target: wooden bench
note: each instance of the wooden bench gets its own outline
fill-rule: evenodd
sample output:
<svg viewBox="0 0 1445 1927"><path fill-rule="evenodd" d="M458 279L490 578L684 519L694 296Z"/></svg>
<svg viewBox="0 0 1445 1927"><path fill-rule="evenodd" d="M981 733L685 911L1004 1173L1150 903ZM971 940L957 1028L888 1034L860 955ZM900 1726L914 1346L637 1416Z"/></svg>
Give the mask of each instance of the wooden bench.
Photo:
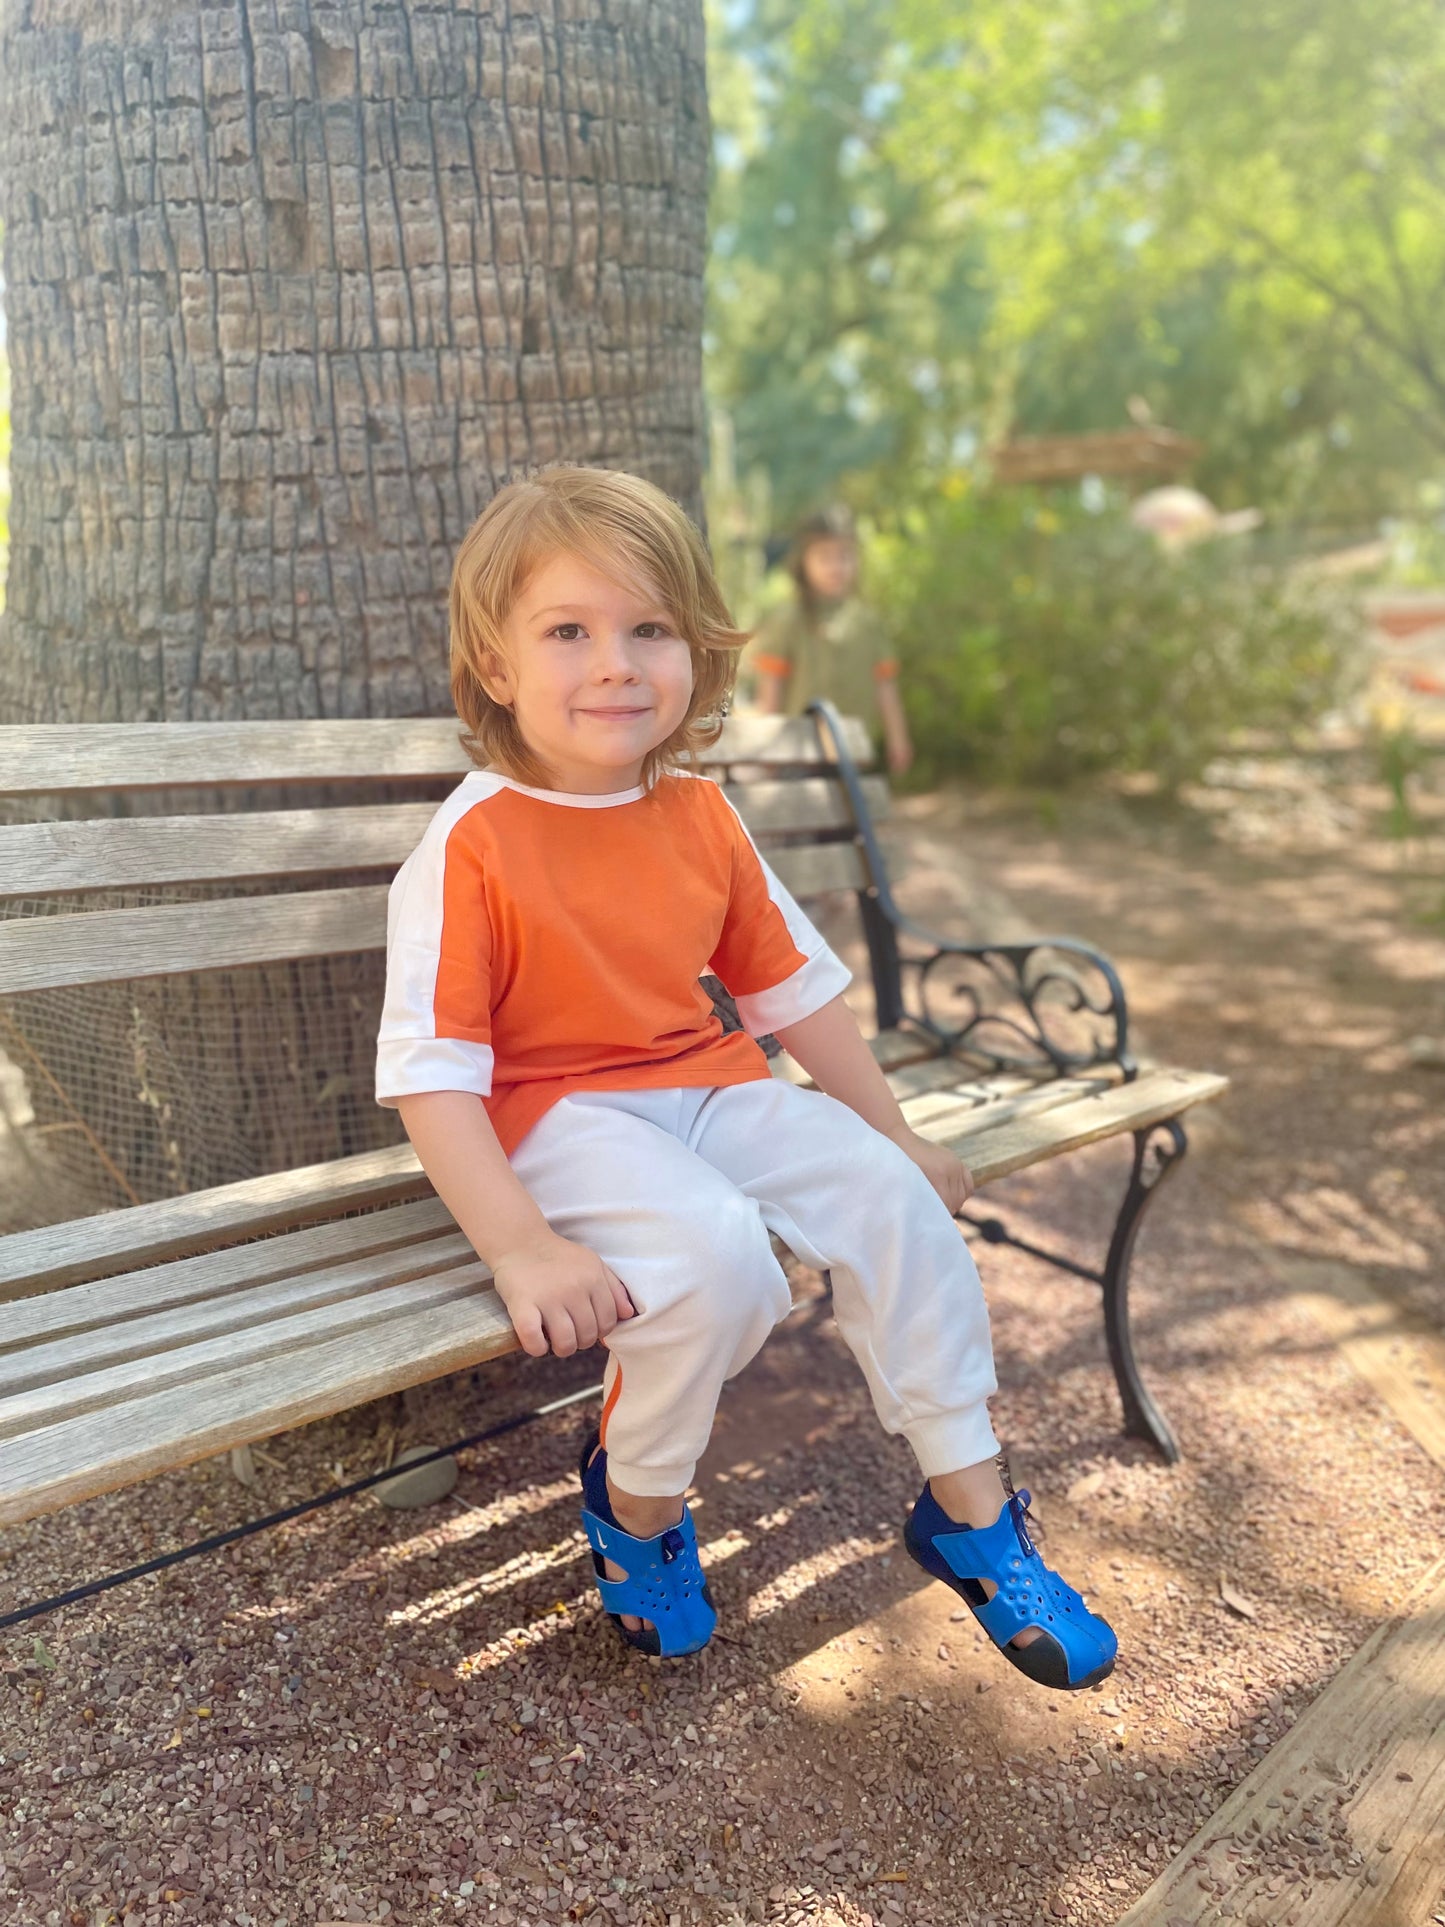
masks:
<svg viewBox="0 0 1445 1927"><path fill-rule="evenodd" d="M402 1143L0 1237L0 1524L22 1519L510 1352L516 1338L480 1264ZM0 1003L37 991L382 950L388 878L416 842L435 804L387 798L387 787L455 779L466 767L453 723L442 720L30 727L0 730L0 801L25 797L31 821L0 823L0 898L65 898L62 914L0 917ZM1088 946L1055 940L985 946L940 942L914 927L894 903L872 826L888 805L885 781L858 769L869 750L862 727L823 710L803 720L733 719L709 760L787 885L804 900L826 890L858 893L879 1015L875 1047L916 1128L959 1149L983 1183L1106 1137L1132 1135L1134 1161L1106 1260L1096 1277L1127 1427L1173 1458L1178 1449L1135 1370L1126 1311L1130 1253L1148 1197L1185 1150L1180 1113L1226 1088L1222 1077L1174 1069L1137 1070L1129 1054L1124 994L1110 965ZM180 884L209 886L206 902L86 908L84 893ZM135 800L182 791L214 806L207 814L134 814ZM378 801L296 809L294 798L360 784Z"/></svg>

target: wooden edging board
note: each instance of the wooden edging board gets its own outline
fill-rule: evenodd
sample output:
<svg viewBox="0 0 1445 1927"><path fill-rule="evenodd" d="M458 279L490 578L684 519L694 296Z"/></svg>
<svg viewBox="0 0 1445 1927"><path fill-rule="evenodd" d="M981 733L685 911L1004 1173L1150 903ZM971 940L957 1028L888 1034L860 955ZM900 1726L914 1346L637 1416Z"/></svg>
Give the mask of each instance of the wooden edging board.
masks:
<svg viewBox="0 0 1445 1927"><path fill-rule="evenodd" d="M1207 1927L1242 1922L1271 1927L1427 1927L1445 1877L1445 1564L1441 1559L1414 1596L1415 1609L1380 1627L1119 1923L1117 1927ZM1357 1867L1327 1874L1317 1842L1342 1837L1359 1856Z"/></svg>
<svg viewBox="0 0 1445 1927"><path fill-rule="evenodd" d="M1381 1626L1128 1913L1117 1927L1207 1927L1233 1919L1267 1927L1427 1927L1445 1897L1445 1563L1431 1568L1401 1615ZM1281 1281L1431 1459L1445 1467L1445 1341L1408 1318L1355 1267L1276 1251L1270 1261ZM1358 1865L1337 1877L1276 1872L1285 1858L1316 1865L1311 1837L1345 1838L1359 1855Z"/></svg>

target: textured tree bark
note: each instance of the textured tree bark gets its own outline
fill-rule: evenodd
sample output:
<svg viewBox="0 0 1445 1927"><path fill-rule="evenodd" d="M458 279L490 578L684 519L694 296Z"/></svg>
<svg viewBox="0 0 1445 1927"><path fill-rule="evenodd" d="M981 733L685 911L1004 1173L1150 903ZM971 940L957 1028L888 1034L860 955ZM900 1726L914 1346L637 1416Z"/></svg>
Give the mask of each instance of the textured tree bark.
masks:
<svg viewBox="0 0 1445 1927"><path fill-rule="evenodd" d="M400 715L449 711L445 590L455 544L498 484L521 468L561 458L643 472L696 511L703 449L700 360L708 138L700 0L206 0L13 0L0 27L0 195L13 392L12 536L7 609L0 621L0 722ZM380 971L369 956L11 1001L9 1042L49 1136L29 1221L71 1213L86 1186L94 1209L361 1150L398 1132L369 1096Z"/></svg>
<svg viewBox="0 0 1445 1927"><path fill-rule="evenodd" d="M0 656L0 721L437 713L448 708L443 595L454 545L496 486L520 467L561 458L637 469L695 508L702 456L700 350L707 141L701 0L559 0L378 4L373 0L129 0L30 0L5 10L0 175L14 413L12 555Z"/></svg>

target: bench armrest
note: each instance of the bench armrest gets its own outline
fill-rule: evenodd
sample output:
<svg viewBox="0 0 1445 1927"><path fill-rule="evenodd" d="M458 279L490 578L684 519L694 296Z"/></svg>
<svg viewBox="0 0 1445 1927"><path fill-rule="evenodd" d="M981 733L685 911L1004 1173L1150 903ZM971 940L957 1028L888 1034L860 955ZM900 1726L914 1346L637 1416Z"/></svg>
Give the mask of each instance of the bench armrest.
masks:
<svg viewBox="0 0 1445 1927"><path fill-rule="evenodd" d="M904 1022L929 1034L944 1050L978 1058L991 1069L1037 1071L1051 1067L1058 1076L1105 1064L1117 1065L1128 1082L1138 1074L1129 1046L1127 1000L1120 977L1108 956L1082 940L1051 936L992 943L970 943L939 937L890 906L892 927L900 942L897 953L902 979Z"/></svg>
<svg viewBox="0 0 1445 1927"><path fill-rule="evenodd" d="M1138 1074L1129 1048L1126 998L1119 975L1106 955L1079 939L1046 937L997 943L968 943L940 937L905 915L894 898L859 773L848 748L846 726L833 704L820 698L807 705L822 748L844 788L871 886L858 895L877 996L879 1030L904 1025L920 1030L944 1050L977 1059L990 1069L1068 1074L1102 1064L1117 1064L1127 1082ZM921 946L923 955L909 954L899 939Z"/></svg>

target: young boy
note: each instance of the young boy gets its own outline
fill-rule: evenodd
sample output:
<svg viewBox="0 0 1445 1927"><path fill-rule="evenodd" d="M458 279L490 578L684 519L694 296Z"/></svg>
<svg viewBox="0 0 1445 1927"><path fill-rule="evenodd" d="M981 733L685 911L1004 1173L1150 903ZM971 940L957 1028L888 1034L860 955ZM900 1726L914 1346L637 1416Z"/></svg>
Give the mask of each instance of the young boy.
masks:
<svg viewBox="0 0 1445 1927"><path fill-rule="evenodd" d="M461 544L451 594L453 693L477 767L445 803L392 886L377 1098L395 1106L437 1191L488 1265L527 1352L568 1354L601 1341L609 1352L602 1426L583 1451L584 1520L604 1601L627 1643L664 1656L698 1650L716 1625L685 1500L725 1380L743 1368L791 1305L769 1234L833 1278L835 1312L886 1428L907 1436L927 1481L905 1531L911 1555L962 1595L1010 1662L1040 1683L1077 1690L1112 1670L1115 1636L1040 1559L1025 1528L1026 1495L1004 1489L986 1401L995 1388L986 1311L973 1262L952 1218L971 1186L957 1157L911 1132L841 996L849 976L759 856L721 789L682 765L718 732L739 644L697 531L660 491L624 473L557 467L501 490ZM804 1091L773 1080L755 1037L773 1032L820 1088ZM724 1034L698 978L715 973L734 996L746 1032Z"/></svg>
<svg viewBox="0 0 1445 1927"><path fill-rule="evenodd" d="M898 666L876 614L857 594L859 563L857 541L850 518L836 509L806 519L795 534L787 565L796 591L790 600L764 618L747 660L756 680L756 701L765 714L799 715L815 698L828 698L844 713L880 723L888 766L896 774L905 773L913 762L913 746L898 684Z"/></svg>

